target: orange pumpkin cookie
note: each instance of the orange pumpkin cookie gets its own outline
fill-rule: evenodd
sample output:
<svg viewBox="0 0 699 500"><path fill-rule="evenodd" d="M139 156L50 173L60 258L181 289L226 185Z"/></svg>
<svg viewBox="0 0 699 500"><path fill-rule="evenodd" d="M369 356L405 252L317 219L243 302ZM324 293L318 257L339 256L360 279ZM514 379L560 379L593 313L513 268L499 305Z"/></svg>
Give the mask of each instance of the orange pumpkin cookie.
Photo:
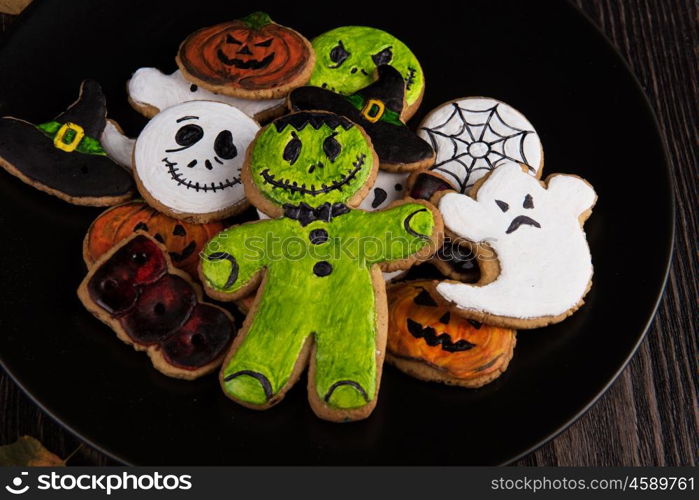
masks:
<svg viewBox="0 0 699 500"><path fill-rule="evenodd" d="M224 229L224 224L217 222L197 224L175 219L160 213L143 202L134 201L108 209L99 216L91 225L85 237L83 247L83 257L88 267L92 266L100 257L116 245L140 230L148 233L165 246L174 265L196 278L199 254L206 244L215 234Z"/></svg>
<svg viewBox="0 0 699 500"><path fill-rule="evenodd" d="M295 88L305 84L309 79L315 63L315 55L310 42L296 31L273 22L266 13L256 12L241 19L200 29L188 36L180 46L176 60L184 78L208 90L230 96L252 99L266 99L283 97Z"/></svg>
<svg viewBox="0 0 699 500"><path fill-rule="evenodd" d="M509 329L490 326L459 317L438 302L438 296L431 281L416 281L396 285L388 289L389 325L387 347L387 360L402 371L421 380L434 381L471 388L481 387L497 378L506 370L511 359L516 341L516 331Z"/></svg>

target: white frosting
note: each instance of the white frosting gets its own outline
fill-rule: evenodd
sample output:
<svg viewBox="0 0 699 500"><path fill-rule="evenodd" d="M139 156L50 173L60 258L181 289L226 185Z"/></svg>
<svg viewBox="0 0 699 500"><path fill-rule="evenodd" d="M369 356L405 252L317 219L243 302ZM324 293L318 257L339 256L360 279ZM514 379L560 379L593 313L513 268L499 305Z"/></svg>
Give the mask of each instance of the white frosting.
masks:
<svg viewBox="0 0 699 500"><path fill-rule="evenodd" d="M559 174L552 177L546 190L536 179L525 173L516 165L505 165L496 169L478 190L475 200L464 194L448 193L438 203L447 229L473 242L484 242L495 250L501 270L500 275L492 283L482 286L445 282L439 284L436 289L444 298L452 302L460 309L481 311L493 315L525 319L560 315L575 307L583 297L593 274L590 252L584 231L579 222L579 216L595 204L596 194L590 185L578 177ZM514 218L525 215L541 227L524 223L507 235ZM524 208L526 195L531 195L532 208Z"/></svg>
<svg viewBox="0 0 699 500"><path fill-rule="evenodd" d="M523 164L529 167L531 175L535 175L543 164L543 152L539 137L530 122L518 111L505 103L491 98L481 97L468 97L445 103L431 111L419 126L418 135L432 145L436 153L436 160L431 169L438 173L462 193L468 193L475 182L494 168L509 164Z"/></svg>
<svg viewBox="0 0 699 500"><path fill-rule="evenodd" d="M135 140L124 135L115 125L112 121L108 120L102 134L100 141L103 149L112 160L122 166L131 169L131 162L133 149L135 144Z"/></svg>
<svg viewBox="0 0 699 500"><path fill-rule="evenodd" d="M127 85L127 89L130 99L138 104L151 106L161 111L183 102L195 100L207 100L223 102L234 106L253 118L257 115L283 104L284 99L271 99L253 100L220 95L199 87L184 79L179 69L168 76L155 68L140 68L132 76Z"/></svg>
<svg viewBox="0 0 699 500"><path fill-rule="evenodd" d="M374 185L367 196L359 206L359 209L370 211L381 210L385 208L394 201L402 199L406 188L406 183L409 173L395 173L379 170ZM390 281L404 274L407 271L399 270L399 271L385 272L383 273L385 281ZM256 210L260 219L269 219L269 217L259 210ZM385 198L381 192L382 190L385 194Z"/></svg>
<svg viewBox="0 0 699 500"><path fill-rule="evenodd" d="M134 166L143 186L152 197L173 211L190 214L201 214L225 210L239 203L245 198L240 173L247 149L260 127L255 121L236 108L224 103L208 101L190 101L169 108L155 116L145 127L136 141L134 157ZM184 132L200 131L198 140L188 145L176 140L176 136L192 135ZM230 142L225 137L232 138L235 154L231 154Z"/></svg>

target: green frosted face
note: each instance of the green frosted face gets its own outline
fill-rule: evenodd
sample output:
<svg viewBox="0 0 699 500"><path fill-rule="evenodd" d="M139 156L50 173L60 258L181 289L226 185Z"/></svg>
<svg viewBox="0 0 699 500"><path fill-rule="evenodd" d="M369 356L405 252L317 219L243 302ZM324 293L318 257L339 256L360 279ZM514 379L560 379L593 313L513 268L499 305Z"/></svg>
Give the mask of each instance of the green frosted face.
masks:
<svg viewBox="0 0 699 500"><path fill-rule="evenodd" d="M316 55L316 63L309 84L315 86L322 87L346 95L351 94L372 83L375 77L375 68L381 64L390 64L402 74L406 82L406 101L408 106L412 105L419 97L424 87L424 76L418 60L406 45L390 34L375 28L355 26L347 26L334 29L315 38L312 42Z"/></svg>
<svg viewBox="0 0 699 500"><path fill-rule="evenodd" d="M373 168L373 152L369 141L358 127L345 118L328 113L302 112L280 118L265 127L253 146L250 166L252 179L262 194L278 205L305 203L313 207L326 203L345 203L363 187Z"/></svg>

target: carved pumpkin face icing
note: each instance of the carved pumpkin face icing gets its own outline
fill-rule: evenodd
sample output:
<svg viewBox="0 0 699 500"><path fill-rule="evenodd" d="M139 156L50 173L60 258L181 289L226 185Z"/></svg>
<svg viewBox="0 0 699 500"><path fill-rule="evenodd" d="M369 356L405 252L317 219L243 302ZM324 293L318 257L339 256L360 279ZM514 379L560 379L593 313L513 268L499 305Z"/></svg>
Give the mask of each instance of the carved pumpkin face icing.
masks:
<svg viewBox="0 0 699 500"><path fill-rule="evenodd" d="M272 22L267 14L257 12L242 19L200 29L189 36L180 46L177 62L186 78L211 90L228 95L257 98L267 98L280 97L309 79L314 61L312 48L309 41L295 31Z"/></svg>
<svg viewBox="0 0 699 500"><path fill-rule="evenodd" d="M222 223L194 224L172 218L158 212L143 202L135 201L111 208L99 215L91 225L85 238L83 252L85 262L89 267L109 250L122 241L130 237L137 231L145 231L166 247L173 264L188 273L193 279L197 279L197 269L199 254L209 240L225 227Z"/></svg>
<svg viewBox="0 0 699 500"><path fill-rule="evenodd" d="M431 281L415 281L391 287L388 292L389 312L389 324L387 348L391 362L405 372L421 379L439 381L469 387L479 387L497 378L508 367L516 341L516 334L514 330L490 326L462 318L452 313L439 303Z"/></svg>

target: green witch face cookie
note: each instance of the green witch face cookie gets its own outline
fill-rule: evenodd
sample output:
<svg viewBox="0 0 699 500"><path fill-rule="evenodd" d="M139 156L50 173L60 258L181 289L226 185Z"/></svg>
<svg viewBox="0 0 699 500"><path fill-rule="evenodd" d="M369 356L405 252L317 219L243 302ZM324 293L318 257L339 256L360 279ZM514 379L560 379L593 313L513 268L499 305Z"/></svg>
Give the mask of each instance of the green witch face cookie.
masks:
<svg viewBox="0 0 699 500"><path fill-rule="evenodd" d="M375 28L358 26L345 26L328 31L311 41L316 54L316 63L309 84L347 95L352 94L374 82L377 65L389 64L400 72L406 83L406 105L403 118L408 119L417 109L424 91L425 81L422 69L416 57L405 44L387 32Z"/></svg>
<svg viewBox="0 0 699 500"><path fill-rule="evenodd" d="M265 128L255 141L250 158L250 177L258 191L268 200L278 206L303 202L314 207L327 203L347 203L362 189L374 172L376 165L374 154L370 141L360 127L343 117L325 112L303 112L289 115L277 120Z"/></svg>
<svg viewBox="0 0 699 500"><path fill-rule="evenodd" d="M225 395L250 408L265 409L278 403L308 365L308 397L312 408L319 417L333 421L350 421L368 417L376 404L386 343L386 306L384 282L380 270L407 269L415 259L428 257L441 241L441 220L437 211L427 203L406 201L381 211L367 212L352 207L360 202L376 174L378 161L370 140L360 126L336 114L312 111L295 113L275 120L260 132L248 150L248 156L242 172L247 197L259 209L274 217L228 228L211 239L201 255L200 274L208 295L221 300L233 300L247 295L257 286L257 294L244 325L224 362L219 378Z"/></svg>

